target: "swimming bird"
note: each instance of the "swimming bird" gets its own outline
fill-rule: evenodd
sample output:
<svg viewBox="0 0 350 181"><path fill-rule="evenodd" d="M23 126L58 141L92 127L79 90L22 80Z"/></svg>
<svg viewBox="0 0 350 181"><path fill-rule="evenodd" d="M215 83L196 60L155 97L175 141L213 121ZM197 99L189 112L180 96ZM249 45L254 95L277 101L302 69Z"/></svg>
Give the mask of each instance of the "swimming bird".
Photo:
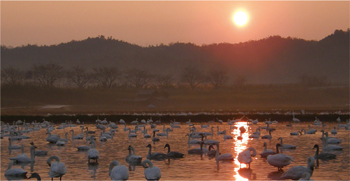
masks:
<svg viewBox="0 0 350 181"><path fill-rule="evenodd" d="M216 150L215 150L213 145L209 145L208 149L210 150L207 152L207 156L210 158L214 158L216 155ZM221 154L220 152L219 155Z"/></svg>
<svg viewBox="0 0 350 181"><path fill-rule="evenodd" d="M153 163L148 159L147 159L142 162L142 166L145 168L144 173L146 180L153 180L151 181L155 180L159 180L161 177L161 172L159 168L159 167L153 165Z"/></svg>
<svg viewBox="0 0 350 181"><path fill-rule="evenodd" d="M34 155L37 156L46 156L48 152L49 151L39 150L35 150L34 154L35 153ZM32 142L29 144L34 145L34 149L38 148L33 144L35 143Z"/></svg>
<svg viewBox="0 0 350 181"><path fill-rule="evenodd" d="M278 142L276 145L276 154L272 155L268 155L267 158L267 162L271 165L278 168L278 171L280 171L283 167L289 165L293 160L294 162L293 157L290 156L285 154L279 153L279 147L281 146Z"/></svg>
<svg viewBox="0 0 350 181"><path fill-rule="evenodd" d="M92 144L91 149L89 149L87 157L88 157L88 162L90 165L90 161L91 159L96 161L97 164L98 162L99 156L99 152L96 148L96 145L95 140L92 139L91 144L90 142L91 146Z"/></svg>
<svg viewBox="0 0 350 181"><path fill-rule="evenodd" d="M264 149L264 150L260 153L261 157L267 157L268 155L272 155L276 154L273 150L269 149L267 149L267 145L265 141L263 145Z"/></svg>
<svg viewBox="0 0 350 181"><path fill-rule="evenodd" d="M135 151L134 147L133 147L130 145L128 146L129 154L126 158L126 162L130 164L141 164L142 160L142 157L139 155L135 155ZM132 151L133 153L130 152Z"/></svg>
<svg viewBox="0 0 350 181"><path fill-rule="evenodd" d="M21 146L17 145L12 145L12 140L9 138L8 137L9 143L8 149L12 150L15 149L21 149Z"/></svg>
<svg viewBox="0 0 350 181"><path fill-rule="evenodd" d="M337 134L337 130L335 126L334 129L331 130L331 134L336 135Z"/></svg>
<svg viewBox="0 0 350 181"><path fill-rule="evenodd" d="M238 158L237 159L240 163L240 168L242 163L247 164L249 164L249 169L250 167L250 163L254 160L250 157L255 157L257 153L256 154L256 150L252 147L250 147L246 149L245 150L238 154Z"/></svg>
<svg viewBox="0 0 350 181"><path fill-rule="evenodd" d="M11 168L14 162L14 161L11 160L7 169L4 174L6 178L8 178L10 180L14 178L19 178L17 179L23 178L21 179L26 178L27 178L26 174L28 173L21 168Z"/></svg>
<svg viewBox="0 0 350 181"><path fill-rule="evenodd" d="M59 177L60 179L60 181L65 174L66 174L67 170L67 169L64 163L62 162L60 162L60 158L57 156L52 156L47 159L47 163L50 167L49 176L50 177L52 181L54 177ZM53 163L52 160L55 160Z"/></svg>
<svg viewBox="0 0 350 181"><path fill-rule="evenodd" d="M129 176L129 172L127 167L124 165L119 165L121 164L117 161L115 160L111 162L109 166L109 175L112 181L113 180L128 180Z"/></svg>
<svg viewBox="0 0 350 181"><path fill-rule="evenodd" d="M272 138L271 134L271 130L269 130L269 135L265 135L260 138L264 139L271 139Z"/></svg>
<svg viewBox="0 0 350 181"><path fill-rule="evenodd" d="M152 148L151 144L149 144L145 147L149 147L149 151L147 157L147 159L152 160L152 159L155 160L162 160L166 159L166 154L157 152L153 152L152 154L151 150Z"/></svg>
<svg viewBox="0 0 350 181"><path fill-rule="evenodd" d="M217 170L219 170L219 162L222 161L233 161L234 159L232 154L231 153L227 153L223 154L220 155L219 150L219 143L214 144L217 146L215 158L217 166Z"/></svg>
<svg viewBox="0 0 350 181"><path fill-rule="evenodd" d="M291 168L282 174L281 178L284 179L291 179L296 180L302 178L304 172L307 172L312 176L314 169L315 163L314 163L315 161L313 156L309 156L307 160L307 166L295 166Z"/></svg>
<svg viewBox="0 0 350 181"><path fill-rule="evenodd" d="M289 134L293 136L296 135L302 135L302 132L300 131L296 131L298 132L292 132Z"/></svg>
<svg viewBox="0 0 350 181"><path fill-rule="evenodd" d="M24 153L18 155L18 156L11 158L8 159L15 161L13 162L18 163L24 163L35 162L35 146L33 145L31 146L30 147L30 156L31 156L30 158L25 154ZM22 151L23 153L23 148L22 147Z"/></svg>
<svg viewBox="0 0 350 181"><path fill-rule="evenodd" d="M47 136L46 141L48 141L50 143L55 143L59 140L59 136L55 135L56 134L51 134L51 132L47 131L49 132L45 134L48 134L48 138Z"/></svg>
<svg viewBox="0 0 350 181"><path fill-rule="evenodd" d="M319 165L318 160L318 159L325 160L335 159L336 157L336 155L335 154L323 152L319 153L319 145L317 144L315 144L313 148L314 150L316 147L316 152L314 158L317 159L317 166Z"/></svg>
<svg viewBox="0 0 350 181"><path fill-rule="evenodd" d="M228 139L232 139L234 138L230 135L226 135L226 130L225 130L223 139L225 140Z"/></svg>
<svg viewBox="0 0 350 181"><path fill-rule="evenodd" d="M167 143L164 147L164 148L168 148L168 151L166 155L168 158L183 158L184 154L183 154L179 152L174 151L170 151L170 145Z"/></svg>
<svg viewBox="0 0 350 181"><path fill-rule="evenodd" d="M288 144L283 144L283 140L282 137L279 137L278 140L280 140L280 145L282 146L279 146L283 149L296 149L297 146Z"/></svg>
<svg viewBox="0 0 350 181"><path fill-rule="evenodd" d="M209 150L207 148L203 147L204 144L201 140L200 145L200 147L198 148L196 148L188 150L188 154L207 154Z"/></svg>

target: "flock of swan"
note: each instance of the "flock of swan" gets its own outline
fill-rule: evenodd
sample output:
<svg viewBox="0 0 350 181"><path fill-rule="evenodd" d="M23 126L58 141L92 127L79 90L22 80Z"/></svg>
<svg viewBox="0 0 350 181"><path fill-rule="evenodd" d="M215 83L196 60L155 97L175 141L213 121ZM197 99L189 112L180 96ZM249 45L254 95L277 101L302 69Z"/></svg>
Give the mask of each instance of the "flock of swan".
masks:
<svg viewBox="0 0 350 181"><path fill-rule="evenodd" d="M42 150L38 150L33 142L30 143L30 158L23 152L23 145L19 146L12 143L14 140L31 139L25 134L42 129L46 129L47 136L45 139L48 143L60 146L65 146L68 141L81 140L86 140L90 144L77 147L77 151L87 151L87 156L86 160L88 164L96 164L100 158L99 152L104 150L96 149L96 141L104 142L108 140L113 140L113 136L118 129L118 125L124 125L123 129L128 138L134 138L140 136L140 131L145 139L152 139L153 143L159 141L159 137L164 137L168 138L172 131L180 127L181 123L175 121L171 121L170 128L165 128L165 124L163 124L163 132L159 133L161 131L156 126L162 124L159 120L153 123L153 119L143 120L139 123L137 119L130 123L135 129L128 128L126 122L121 119L118 124L105 120L97 119L95 131L91 131L77 120L76 125L69 122L63 123L57 126L48 121L27 123L23 122L19 120L12 125L3 123L1 125L1 138L8 137L9 143L8 150L22 149L22 153L9 159L9 164L8 168L5 172L5 177L9 179L18 178L27 178L27 172L20 168L11 168L15 163L35 163L35 156L49 157L46 162L50 168L48 171L50 179L57 178L61 179L67 172L67 167L57 155L49 156L49 151ZM232 162L237 158L240 164L240 169L242 164L248 165L248 169L250 169L255 156L258 154L255 148L249 147L239 153L236 158L232 153L220 153L220 140L210 140L207 136L222 135L224 140L233 139L232 135L228 133L235 129L240 131L240 136L237 136L237 141L242 140L242 134L248 131L243 127L236 127L235 123L239 121L243 121L243 117L235 120L228 120L229 129L220 131L218 125L216 133L214 133L214 126L209 124L216 122L212 120L200 125L201 131L196 130L198 125L193 124L190 120L185 123L188 125L189 131L187 141L188 145L199 145L199 147L188 150L186 154L176 151L171 151L169 143L165 144L163 149L167 148L167 153L157 152L152 152L152 145L148 143L148 153L144 161L141 155L136 155L135 149L131 144L128 147L129 154L125 156L125 161L129 164L129 169L126 165L121 165L118 160L111 160L109 167L109 177L113 180L129 180L129 172L136 170L130 168L130 166L144 166L144 175L146 180L159 180L161 177L161 170L151 160L157 161L168 159L182 159L187 154L195 154L206 155L215 159L217 170L220 169L219 162ZM320 153L320 144L315 144L313 148L317 150L314 156L310 155L306 161L306 165L296 166L292 167L281 175L280 179L291 179L295 180L299 179L308 180L312 175L315 169L319 164L319 159L324 160L336 159L336 155L330 152L343 149L339 144L343 141L335 137L329 137L324 124L316 118L313 125L322 127L320 131L322 135L321 139L323 152ZM266 160L268 164L283 172L282 168L288 166L294 161L293 157L280 152L279 150L298 149L298 145L283 144L283 137L273 138L273 133L276 129L269 126L273 124L278 124L277 121L265 120L266 126L258 128L248 137L254 139L278 139L280 142L276 144L276 151L267 148L267 143L262 144L264 148L259 155ZM317 130L308 125L308 130L302 129L296 132L291 132L289 136L299 136L305 134L316 134ZM64 138L60 138L60 135L53 134L54 129L70 129L71 137L68 139L68 132L64 133ZM338 117L338 129L343 129L349 130L350 125L349 121L342 126ZM257 125L260 121L244 118L248 125ZM40 174L48 174L32 172L29 178L41 179ZM72 127L76 127L80 125L80 134L75 135ZM296 124L301 121L293 116L291 124ZM264 129L270 134L261 136L260 129ZM333 136L337 134L337 130L335 126L330 132ZM226 124L221 120L217 119L217 124ZM151 131L153 136L147 134L147 130ZM205 131L209 128L209 132ZM109 128L108 132L105 130Z"/></svg>

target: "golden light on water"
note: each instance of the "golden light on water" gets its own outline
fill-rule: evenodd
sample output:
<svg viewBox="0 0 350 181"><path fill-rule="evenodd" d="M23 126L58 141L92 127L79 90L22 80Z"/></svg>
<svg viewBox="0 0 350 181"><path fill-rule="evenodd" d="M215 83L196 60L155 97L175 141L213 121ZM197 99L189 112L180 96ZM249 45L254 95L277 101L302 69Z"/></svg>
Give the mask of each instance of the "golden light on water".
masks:
<svg viewBox="0 0 350 181"><path fill-rule="evenodd" d="M247 148L249 137L248 131L249 127L246 122L236 122L235 125L238 128L236 129L234 129L231 133L235 135L234 140L235 141L234 148L236 156L235 157L235 161L234 159L235 166L234 170L236 174L234 175L233 176L235 180L242 181L248 181L248 179L241 176L238 171L240 170L240 163L238 160L238 154ZM246 132L242 134L242 136L241 133L239 129L239 128L243 126L246 130ZM247 168L247 165L242 163L241 168ZM238 140L237 137L241 135L242 139L243 140Z"/></svg>

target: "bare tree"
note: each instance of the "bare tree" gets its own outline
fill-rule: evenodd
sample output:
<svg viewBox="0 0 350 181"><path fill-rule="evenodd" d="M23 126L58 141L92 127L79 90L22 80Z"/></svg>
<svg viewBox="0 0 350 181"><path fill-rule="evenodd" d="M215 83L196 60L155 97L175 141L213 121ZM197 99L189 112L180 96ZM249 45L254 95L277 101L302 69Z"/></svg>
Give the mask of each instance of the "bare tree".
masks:
<svg viewBox="0 0 350 181"><path fill-rule="evenodd" d="M25 72L17 68L11 67L7 68L4 68L1 72L1 79L2 83L14 85L18 85L23 83L25 78Z"/></svg>
<svg viewBox="0 0 350 181"><path fill-rule="evenodd" d="M242 75L239 75L235 78L234 83L237 87L243 87L247 80L246 76Z"/></svg>
<svg viewBox="0 0 350 181"><path fill-rule="evenodd" d="M158 74L154 76L154 80L155 80L158 87L161 88L169 88L173 86L174 80L172 75L170 74Z"/></svg>
<svg viewBox="0 0 350 181"><path fill-rule="evenodd" d="M217 89L222 86L227 82L228 78L228 76L227 71L226 71L222 69L214 69L209 72L209 79L211 84L213 85L214 89Z"/></svg>
<svg viewBox="0 0 350 181"><path fill-rule="evenodd" d="M183 71L181 75L181 81L187 84L191 87L191 90L194 90L198 85L207 81L207 77L202 73L202 71L195 67L186 67Z"/></svg>
<svg viewBox="0 0 350 181"><path fill-rule="evenodd" d="M78 88L84 88L85 85L89 82L91 78L91 74L87 73L86 74L86 69L83 68L78 66L73 66L71 70L67 72L67 76L69 80L75 84Z"/></svg>
<svg viewBox="0 0 350 181"><path fill-rule="evenodd" d="M135 88L141 89L145 87L153 78L154 76L146 70L142 70L137 68L130 68L132 69L127 69L125 72L125 79L130 83L135 86Z"/></svg>
<svg viewBox="0 0 350 181"><path fill-rule="evenodd" d="M101 87L106 88L112 88L115 83L115 82L117 79L121 74L119 70L115 67L101 67L99 68L94 68L94 73L93 75L95 80L97 80Z"/></svg>
<svg viewBox="0 0 350 181"><path fill-rule="evenodd" d="M40 86L49 87L53 87L55 82L63 76L63 67L53 63L49 64L45 64L47 65L40 64L37 64L33 66L32 75L34 80L36 80Z"/></svg>

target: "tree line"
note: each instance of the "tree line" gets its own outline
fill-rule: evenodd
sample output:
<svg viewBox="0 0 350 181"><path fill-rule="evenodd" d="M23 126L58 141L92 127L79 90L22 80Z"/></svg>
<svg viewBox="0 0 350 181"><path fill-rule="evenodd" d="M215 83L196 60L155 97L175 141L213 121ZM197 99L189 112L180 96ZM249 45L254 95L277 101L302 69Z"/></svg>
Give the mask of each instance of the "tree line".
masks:
<svg viewBox="0 0 350 181"><path fill-rule="evenodd" d="M48 64L34 64L30 69L26 71L13 67L4 68L1 72L1 81L2 85L20 85L31 84L46 88L61 87L73 87L81 89L95 87L109 89L118 87L142 89L150 88L161 89L166 89L178 87L184 87L193 90L197 89L199 87L209 87L213 89L218 89L229 85L233 85L237 87L243 87L247 82L247 77L243 75L239 75L234 78L230 77L226 68L213 68L206 72L199 67L193 66L188 66L181 70L179 78L171 74L157 73L153 73L145 69L135 68L126 68L125 70L121 70L116 67L102 67L94 68L91 70L78 66L74 66L69 69L65 69L61 66L53 63ZM312 76L305 74L298 77L299 80L298 84L304 86L325 86L330 85L330 82L326 76Z"/></svg>

